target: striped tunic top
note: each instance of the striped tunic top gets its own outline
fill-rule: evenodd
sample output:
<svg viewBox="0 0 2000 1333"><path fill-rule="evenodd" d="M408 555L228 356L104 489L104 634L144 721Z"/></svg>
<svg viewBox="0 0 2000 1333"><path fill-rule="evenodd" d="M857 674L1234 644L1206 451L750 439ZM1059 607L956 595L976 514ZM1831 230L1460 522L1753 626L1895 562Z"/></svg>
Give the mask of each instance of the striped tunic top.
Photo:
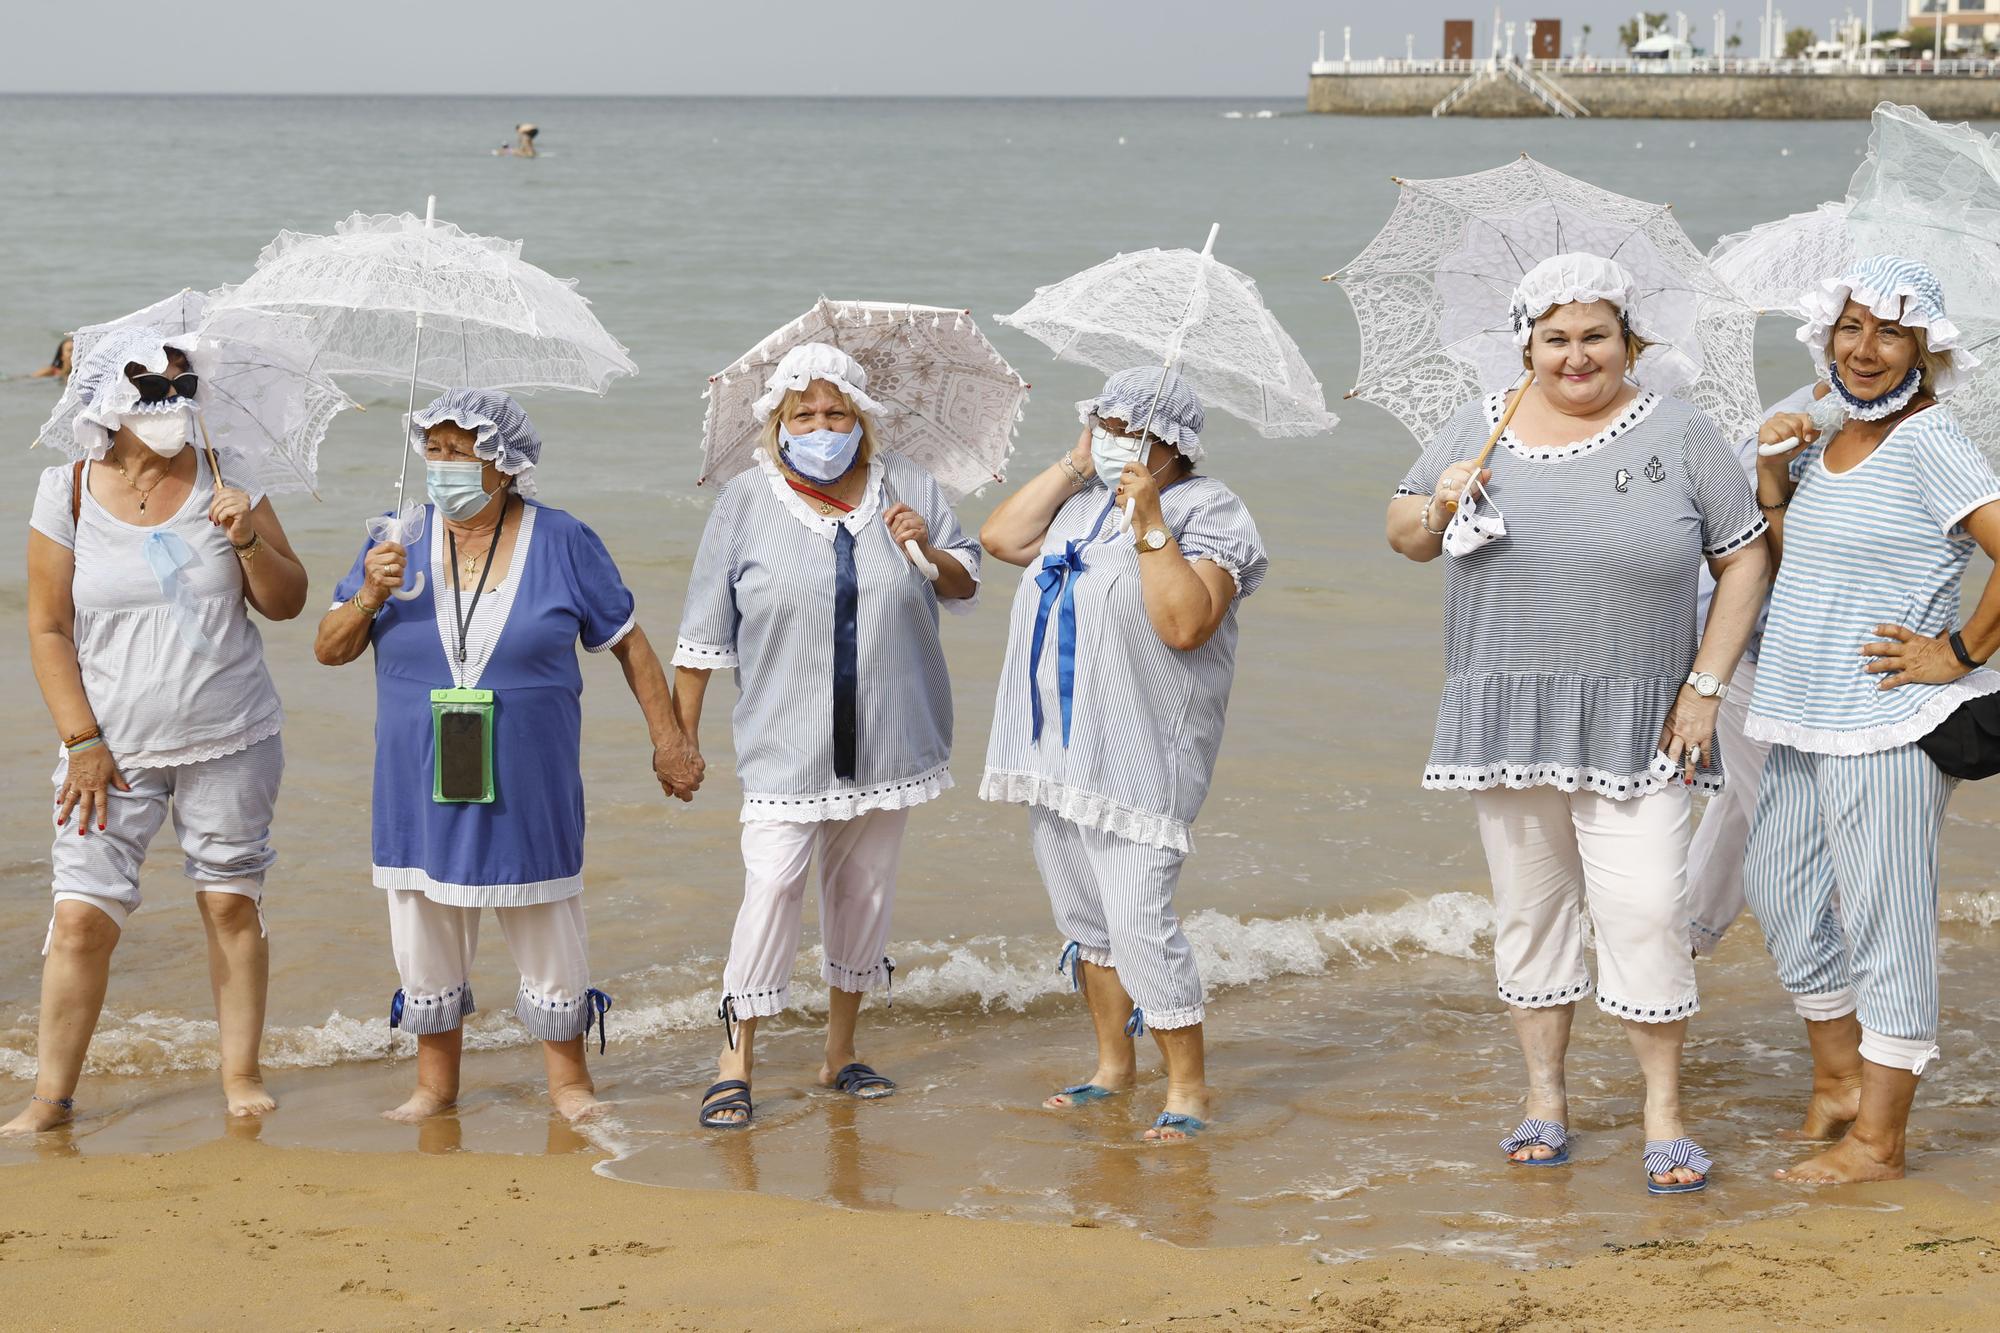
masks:
<svg viewBox="0 0 2000 1333"><path fill-rule="evenodd" d="M1187 560L1210 560L1232 576L1238 591L1215 634L1197 650L1179 651L1162 642L1145 612L1136 541L1131 533L1114 534L1110 493L1098 479L1068 499L1053 517L1040 553L1059 556L1071 540L1089 539L1080 551L1084 569L1074 576L1076 646L1070 735L1065 746L1058 688L1059 615L1051 608L1036 678L1029 671L1042 599L1040 559L1027 566L1015 593L980 795L986 800L1038 805L1071 822L1145 845L1190 851L1189 828L1205 800L1218 756L1234 670L1238 607L1264 579L1269 561L1249 511L1224 482L1196 474L1161 491L1162 515ZM1043 724L1039 741L1033 735L1033 698L1041 695Z"/></svg>
<svg viewBox="0 0 2000 1333"><path fill-rule="evenodd" d="M948 767L953 728L950 683L939 634L939 597L890 535L882 516L898 501L924 517L932 546L958 559L978 579L980 550L964 533L936 481L918 463L883 451L871 459L865 494L852 513L821 515L788 485L778 465L760 448L756 465L727 482L714 502L692 570L672 665L705 670L733 669L739 692L732 719L739 779L744 789L742 821L808 822L852 818L870 810L906 808L934 798L952 785ZM856 764L852 782L835 777L832 741L836 527L852 533L858 586ZM943 602L953 612L970 611L975 598Z"/></svg>
<svg viewBox="0 0 2000 1333"><path fill-rule="evenodd" d="M1947 406L1933 406L1904 419L1863 462L1839 474L1826 469L1823 452L1836 434L1825 435L1791 464L1798 486L1785 513L1784 544L1745 731L1757 739L1818 753L1853 755L1877 752L1916 741L1968 699L2000 691L2000 673L1982 668L1946 685L1911 683L1884 692L1857 650L1881 623L1897 623L1925 636L1947 633L1959 624L1961 579L1977 544L1960 524L1968 514L2000 497L2000 480L1979 447L1966 435Z"/></svg>
<svg viewBox="0 0 2000 1333"><path fill-rule="evenodd" d="M1625 800L1657 791L1679 779L1657 747L1667 714L1691 669L1697 644L1696 597L1704 557L1725 557L1757 539L1767 529L1742 465L1713 422L1690 404L1647 392L1600 434L1555 448L1530 448L1506 434L1492 455L1487 493L1505 516L1507 534L1462 557L1447 557L1446 680L1423 787L1466 790L1547 785ZM1505 394L1493 394L1462 406L1396 489L1398 495L1430 495L1447 466L1476 456L1501 415ZM1710 752L1697 772L1697 788L1716 792L1723 782L1720 756Z"/></svg>

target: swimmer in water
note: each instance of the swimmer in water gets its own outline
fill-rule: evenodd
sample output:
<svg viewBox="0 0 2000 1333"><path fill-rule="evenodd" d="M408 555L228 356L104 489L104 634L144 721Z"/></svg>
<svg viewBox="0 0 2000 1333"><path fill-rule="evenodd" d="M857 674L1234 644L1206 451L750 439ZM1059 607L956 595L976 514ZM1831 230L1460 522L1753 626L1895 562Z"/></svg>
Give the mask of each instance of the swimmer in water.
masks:
<svg viewBox="0 0 2000 1333"><path fill-rule="evenodd" d="M73 338L66 336L59 341L50 363L32 372L31 378L67 378L72 368Z"/></svg>
<svg viewBox="0 0 2000 1333"><path fill-rule="evenodd" d="M512 155L534 158L537 154L534 142L540 132L538 126L532 123L521 123L516 126L516 141Z"/></svg>

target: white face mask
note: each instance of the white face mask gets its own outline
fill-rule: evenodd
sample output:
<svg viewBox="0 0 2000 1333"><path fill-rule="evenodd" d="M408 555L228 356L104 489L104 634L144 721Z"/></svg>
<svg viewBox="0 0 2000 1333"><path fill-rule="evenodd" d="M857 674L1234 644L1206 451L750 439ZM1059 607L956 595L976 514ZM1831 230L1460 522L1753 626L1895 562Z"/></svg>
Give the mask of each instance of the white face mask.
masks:
<svg viewBox="0 0 2000 1333"><path fill-rule="evenodd" d="M1454 557L1462 557L1472 554L1496 539L1506 535L1504 516L1475 479L1468 484L1460 496L1457 509L1447 526L1441 542L1446 553ZM1478 507L1482 497L1488 507L1484 512Z"/></svg>
<svg viewBox="0 0 2000 1333"><path fill-rule="evenodd" d="M1095 426L1091 433L1091 451L1094 470L1099 478L1109 490L1116 491L1122 480L1123 469L1127 464L1141 461L1142 447L1139 440L1132 437L1114 435L1101 426Z"/></svg>
<svg viewBox="0 0 2000 1333"><path fill-rule="evenodd" d="M189 443L191 431L191 416L185 409L160 412L120 414L120 424L154 452L164 458L173 458Z"/></svg>

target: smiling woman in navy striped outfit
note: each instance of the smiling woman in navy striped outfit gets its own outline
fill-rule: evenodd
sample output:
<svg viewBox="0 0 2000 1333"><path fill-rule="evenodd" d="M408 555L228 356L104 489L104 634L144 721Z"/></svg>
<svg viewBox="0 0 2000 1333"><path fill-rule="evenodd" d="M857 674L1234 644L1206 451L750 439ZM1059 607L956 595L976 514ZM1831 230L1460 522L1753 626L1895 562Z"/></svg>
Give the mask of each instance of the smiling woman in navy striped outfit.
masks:
<svg viewBox="0 0 2000 1333"><path fill-rule="evenodd" d="M699 1122L715 1129L749 1124L753 1042L758 1022L787 1008L806 881L817 858L828 1021L821 1084L870 1100L890 1094L896 1085L855 1056L855 1028L864 994L889 985L894 967L886 952L897 869L909 810L951 787L952 700L939 631L939 606L969 611L978 588L979 548L962 533L939 485L919 464L880 447L863 367L831 344L800 344L781 358L756 409L767 425L755 466L731 480L716 499L695 560L675 654L677 707L687 736L696 737L710 673L733 668L739 693L731 723L741 784L745 891L723 976L721 1079L704 1094ZM912 540L940 573L929 583L904 554Z"/></svg>
<svg viewBox="0 0 2000 1333"><path fill-rule="evenodd" d="M1504 393L1468 402L1423 453L1389 505L1388 538L1395 551L1421 562L1449 552L1446 683L1424 787L1470 791L1493 882L1498 995L1509 1006L1529 1077L1527 1117L1501 1146L1515 1164L1553 1167L1569 1160L1564 1062L1576 1003L1593 989L1584 942L1595 928L1598 1007L1622 1021L1645 1078L1645 1185L1656 1194L1703 1188L1711 1160L1682 1130L1678 1070L1688 1017L1699 1007L1686 930L1690 787L1718 790L1722 775L1713 740L1720 697L1750 634L1765 585L1764 525L1741 464L1712 421L1687 404L1629 379L1670 387L1687 365L1674 349L1650 343L1633 277L1618 264L1591 254L1546 259L1523 277L1515 296L1515 334L1532 379L1486 468L1475 457L1502 422ZM1704 559L1718 580L1705 633L1696 626L1697 581Z"/></svg>
<svg viewBox="0 0 2000 1333"><path fill-rule="evenodd" d="M2000 555L2000 478L1941 400L1977 362L1959 344L1935 275L1913 260L1875 256L1805 297L1809 319L1799 334L1846 409L1846 422L1824 439L1804 414L1777 414L1761 430L1761 443L1805 442L1760 461L1757 491L1781 559L1746 732L1771 744L1745 866L1745 892L1809 1037L1815 1076L1802 1134L1824 1139L1851 1125L1836 1146L1779 1176L1808 1182L1900 1178L1908 1116L1923 1068L1938 1054L1938 849L1944 809L1954 784L1916 744L1967 700L2000 691L2000 674L1979 667L2000 645L2000 579L1989 578L1974 617L1957 630L1962 575L1975 548Z"/></svg>

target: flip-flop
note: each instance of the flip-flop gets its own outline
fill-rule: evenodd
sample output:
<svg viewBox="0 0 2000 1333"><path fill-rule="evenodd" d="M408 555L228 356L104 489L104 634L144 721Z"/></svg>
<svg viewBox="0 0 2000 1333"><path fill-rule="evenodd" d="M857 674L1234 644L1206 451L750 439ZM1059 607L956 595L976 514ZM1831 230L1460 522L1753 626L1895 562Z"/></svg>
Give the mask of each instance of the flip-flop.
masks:
<svg viewBox="0 0 2000 1333"><path fill-rule="evenodd" d="M1500 1146L1511 1165L1534 1167L1553 1167L1567 1164L1570 1160L1566 1128L1557 1123L1531 1117L1523 1120L1509 1136L1502 1140ZM1547 1158L1516 1159L1510 1154L1535 1145L1546 1146L1554 1150L1553 1155Z"/></svg>
<svg viewBox="0 0 2000 1333"><path fill-rule="evenodd" d="M1067 1106L1047 1109L1066 1109L1091 1103L1118 1095L1117 1090L1109 1089L1093 1083L1083 1083L1062 1088L1054 1095L1070 1097Z"/></svg>
<svg viewBox="0 0 2000 1333"><path fill-rule="evenodd" d="M1646 1142L1643 1159L1647 1192L1654 1195L1674 1195L1698 1192L1705 1189L1708 1183L1708 1173L1713 1167L1712 1158L1691 1139L1684 1137L1672 1141L1650 1140ZM1652 1178L1657 1174L1667 1174L1682 1166L1699 1173L1700 1178L1690 1182L1661 1183Z"/></svg>
<svg viewBox="0 0 2000 1333"><path fill-rule="evenodd" d="M1195 1117L1178 1113L1162 1112L1155 1121L1153 1128L1177 1128L1182 1130L1182 1139L1176 1139L1162 1137L1148 1140L1152 1142L1175 1142L1196 1137L1208 1128L1207 1123Z"/></svg>
<svg viewBox="0 0 2000 1333"><path fill-rule="evenodd" d="M749 1126L753 1112L749 1083L741 1080L725 1080L713 1084L703 1095L702 1104L698 1110L698 1122L702 1127L718 1129L741 1129ZM741 1110L742 1119L716 1119L716 1112ZM729 1094L717 1098L718 1093Z"/></svg>
<svg viewBox="0 0 2000 1333"><path fill-rule="evenodd" d="M866 1100L879 1099L893 1094L896 1084L864 1063L855 1062L843 1066L836 1074L833 1086L838 1091Z"/></svg>

